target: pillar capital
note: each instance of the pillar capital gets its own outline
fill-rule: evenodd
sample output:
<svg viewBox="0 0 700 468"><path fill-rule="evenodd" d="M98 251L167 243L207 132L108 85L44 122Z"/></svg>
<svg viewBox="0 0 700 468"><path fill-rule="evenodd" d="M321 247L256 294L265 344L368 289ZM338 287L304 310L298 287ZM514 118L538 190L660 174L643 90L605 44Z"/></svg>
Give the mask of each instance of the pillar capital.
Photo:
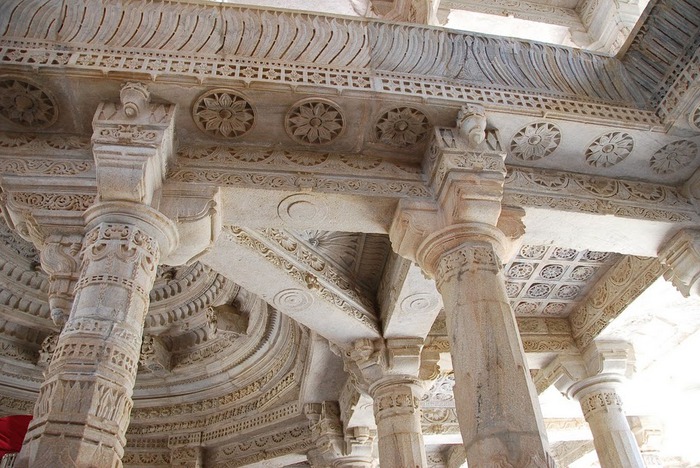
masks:
<svg viewBox="0 0 700 468"><path fill-rule="evenodd" d="M669 268L664 275L665 280L670 281L686 298L691 295L696 296L700 296L700 229L682 229L671 239L659 253L659 259L662 264Z"/></svg>

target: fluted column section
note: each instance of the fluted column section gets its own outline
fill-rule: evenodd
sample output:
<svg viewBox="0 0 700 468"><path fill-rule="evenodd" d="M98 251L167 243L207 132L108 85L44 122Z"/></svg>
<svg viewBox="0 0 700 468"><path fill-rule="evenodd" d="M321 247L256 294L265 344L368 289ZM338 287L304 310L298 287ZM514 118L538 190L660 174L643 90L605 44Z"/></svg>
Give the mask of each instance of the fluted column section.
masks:
<svg viewBox="0 0 700 468"><path fill-rule="evenodd" d="M530 379L516 322L507 297L501 263L492 245L502 236L497 229L486 225L464 225L456 226L428 238L419 252L419 262L435 275L438 289L443 298L455 377L455 402L469 467L489 466L500 467L520 466L527 467L546 467L554 466L547 453L546 436L535 390Z"/></svg>
<svg viewBox="0 0 700 468"><path fill-rule="evenodd" d="M603 374L584 379L573 385L569 391L570 396L580 403L583 414L590 427L595 448L602 468L641 468L645 466L636 440L623 411L621 399L618 392L618 387L621 382L621 376L613 374Z"/></svg>
<svg viewBox="0 0 700 468"><path fill-rule="evenodd" d="M28 432L18 466L50 466L58 462L68 466L89 466L112 467L121 465L132 402L131 398L136 376L145 316L161 250L168 250L175 243L176 235L173 224L154 209L134 204L134 213L115 211L116 205L107 202L88 210L88 227L83 243L81 272L76 288L76 295L70 315L61 333L34 411L34 418Z"/></svg>
<svg viewBox="0 0 700 468"><path fill-rule="evenodd" d="M370 387L370 394L374 401L374 411L377 428L380 464L381 468L424 467L428 465L423 441L419 403L422 392L422 388L416 379L408 377L391 376L379 381Z"/></svg>

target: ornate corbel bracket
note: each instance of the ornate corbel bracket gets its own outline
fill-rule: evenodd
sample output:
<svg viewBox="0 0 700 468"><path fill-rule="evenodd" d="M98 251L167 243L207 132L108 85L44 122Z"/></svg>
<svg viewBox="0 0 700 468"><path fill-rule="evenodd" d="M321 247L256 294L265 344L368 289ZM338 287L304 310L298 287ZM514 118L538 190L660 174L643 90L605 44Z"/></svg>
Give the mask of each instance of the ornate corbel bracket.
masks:
<svg viewBox="0 0 700 468"><path fill-rule="evenodd" d="M200 188L193 190L184 184L165 184L162 194L159 210L177 224L180 241L178 248L162 261L169 265L179 265L192 263L200 256L206 253L216 240L222 229L221 207L222 205L219 187L210 187L204 190Z"/></svg>
<svg viewBox="0 0 700 468"><path fill-rule="evenodd" d="M354 374L363 391L371 391L372 387L385 381L396 378L403 379L417 379L420 369L420 358L423 342L420 338L392 338L384 341L364 339L356 341L353 347L346 355L346 368Z"/></svg>
<svg viewBox="0 0 700 468"><path fill-rule="evenodd" d="M691 295L696 296L700 296L700 230L685 229L678 232L666 245L659 253L659 260L661 264L669 268L664 274L664 278L669 281L686 297Z"/></svg>
<svg viewBox="0 0 700 468"><path fill-rule="evenodd" d="M164 377L170 373L172 367L171 362L171 355L164 343L159 337L151 335L144 335L140 352L139 361L139 368L144 371L152 373L157 376Z"/></svg>
<svg viewBox="0 0 700 468"><path fill-rule="evenodd" d="M70 235L64 236L52 235L45 239L40 256L42 268L49 274L49 288L48 297L52 320L58 326L62 327L68 318L74 297L74 289L80 273L80 252L82 248L82 235Z"/></svg>
<svg viewBox="0 0 700 468"><path fill-rule="evenodd" d="M120 95L121 103L103 103L99 105L93 120L93 153L96 161L98 194L102 201L114 200L135 202L150 205L161 186L165 176L168 163L173 156L173 141L175 104L158 104L150 102L150 93L142 83L127 83L122 88Z"/></svg>

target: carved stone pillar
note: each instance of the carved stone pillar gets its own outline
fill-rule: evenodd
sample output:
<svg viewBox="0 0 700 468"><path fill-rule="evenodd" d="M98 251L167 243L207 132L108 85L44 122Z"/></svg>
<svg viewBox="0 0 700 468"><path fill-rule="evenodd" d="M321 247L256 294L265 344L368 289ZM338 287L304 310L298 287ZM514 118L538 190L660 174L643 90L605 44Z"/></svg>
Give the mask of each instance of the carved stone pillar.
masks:
<svg viewBox="0 0 700 468"><path fill-rule="evenodd" d="M149 306L149 293L153 285L160 258L169 254L178 244L178 235L174 223L150 205L155 194L161 187L167 160L171 153L174 105L149 105L147 89L137 82L122 87L121 104L101 103L94 119L93 150L96 162L99 202L87 209L84 215L86 226L82 244L80 273L70 314L61 332L34 410L34 418L29 428L17 466L84 466L121 467L141 346L144 320Z"/></svg>
<svg viewBox="0 0 700 468"><path fill-rule="evenodd" d="M584 416L590 427L593 437L594 445L602 468L621 468L644 467L636 441L622 409L622 402L618 392L618 387L621 382L620 376L610 375L600 375L581 380L569 390L571 397L579 401Z"/></svg>
<svg viewBox="0 0 700 468"><path fill-rule="evenodd" d="M400 254L416 260L426 273L434 278L443 299L455 377L455 403L469 466L511 466L548 467L554 465L548 454L548 445L536 393L530 379L516 322L506 292L501 263L510 245L501 229L503 184L505 176L504 153L496 130L488 129L483 110L477 106L465 106L458 116L458 129L437 128L424 162L424 168L437 195L438 207L404 204L400 206L391 229L392 245ZM515 223L507 222L509 234L513 234L512 226L522 226L518 218Z"/></svg>
<svg viewBox="0 0 700 468"><path fill-rule="evenodd" d="M561 357L547 367L555 370L559 375L554 377L557 388L580 403L583 414L590 427L594 444L602 468L631 468L644 466L637 442L623 411L621 398L618 392L620 385L633 370L633 357L631 345L625 343L601 341L592 343L584 352L582 358L575 356Z"/></svg>
<svg viewBox="0 0 700 468"><path fill-rule="evenodd" d="M421 426L421 416L419 403L424 389L417 377L419 370L419 361L422 339L392 339L383 344L376 344L368 340L361 340L355 343L355 347L350 353L352 370L360 384L374 400L373 407L377 428L380 464L381 468L427 467L427 461Z"/></svg>
<svg viewBox="0 0 700 468"><path fill-rule="evenodd" d="M136 376L144 320L161 250L169 250L176 238L173 224L151 210L143 208L133 223L117 222L113 218L129 218L111 213L101 213L99 205L91 220L84 240L82 270L77 286L74 306L61 334L40 393L18 466L49 466L58 460L79 466L120 466L132 403L131 398Z"/></svg>
<svg viewBox="0 0 700 468"><path fill-rule="evenodd" d="M308 452L308 459L313 467L352 468L374 468L377 464L373 452L374 433L367 428L357 427L344 431L340 416L340 409L338 403L328 401L318 404L306 404L304 411L309 420L315 448Z"/></svg>

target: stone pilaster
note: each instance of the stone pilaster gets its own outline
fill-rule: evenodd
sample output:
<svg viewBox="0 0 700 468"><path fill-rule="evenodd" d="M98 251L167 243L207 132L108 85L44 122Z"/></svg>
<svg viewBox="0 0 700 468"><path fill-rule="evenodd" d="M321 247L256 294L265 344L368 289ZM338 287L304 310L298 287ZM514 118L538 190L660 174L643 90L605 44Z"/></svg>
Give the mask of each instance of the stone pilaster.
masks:
<svg viewBox="0 0 700 468"><path fill-rule="evenodd" d="M561 357L548 366L557 373L555 384L559 390L580 403L583 415L590 427L595 448L602 468L624 468L645 467L635 437L625 416L619 391L620 386L633 370L633 354L631 346L625 342L593 342L584 352L582 358L574 356Z"/></svg>
<svg viewBox="0 0 700 468"><path fill-rule="evenodd" d="M509 240L498 226L507 225L510 238L521 224L518 219L504 223L501 202L505 177L504 153L497 131L489 128L483 111L479 106L465 106L458 115L457 128L437 128L424 162L424 170L437 196L437 206L402 204L397 213L390 233L393 247L402 255L415 259L427 274L436 280L437 287L443 298L455 377L455 403L469 466L513 466L546 467L552 466L544 427L535 390L530 379L515 319L507 297L502 269L503 259L509 249Z"/></svg>
<svg viewBox="0 0 700 468"><path fill-rule="evenodd" d="M310 463L313 467L352 468L372 468L377 466L377 462L373 452L374 431L364 427L360 427L344 430L340 415L340 409L337 402L328 401L318 404L306 404L304 411L310 422L310 426L315 447L307 455Z"/></svg>
<svg viewBox="0 0 700 468"><path fill-rule="evenodd" d="M149 305L149 296L160 260L178 246L178 233L174 223L150 205L161 186L167 159L171 153L174 106L149 104L147 90L141 84L127 84L122 88L120 104L100 103L94 121L93 150L96 161L99 201L84 212L85 234L82 241L80 272L70 313L60 334L34 409L34 418L29 428L17 466L92 466L117 467L121 465L132 406L132 396L141 349L144 319ZM41 259L52 265L55 282L70 282L71 256L65 253L75 251L75 242L67 243L60 240L48 243Z"/></svg>
<svg viewBox="0 0 700 468"><path fill-rule="evenodd" d="M423 388L418 378L422 339L389 339L384 343L361 340L355 343L355 347L349 354L350 362L345 362L357 379L359 384L373 399L373 407L377 429L380 466L384 468L419 467L427 467L427 461L421 426L421 416L419 402L422 396Z"/></svg>

